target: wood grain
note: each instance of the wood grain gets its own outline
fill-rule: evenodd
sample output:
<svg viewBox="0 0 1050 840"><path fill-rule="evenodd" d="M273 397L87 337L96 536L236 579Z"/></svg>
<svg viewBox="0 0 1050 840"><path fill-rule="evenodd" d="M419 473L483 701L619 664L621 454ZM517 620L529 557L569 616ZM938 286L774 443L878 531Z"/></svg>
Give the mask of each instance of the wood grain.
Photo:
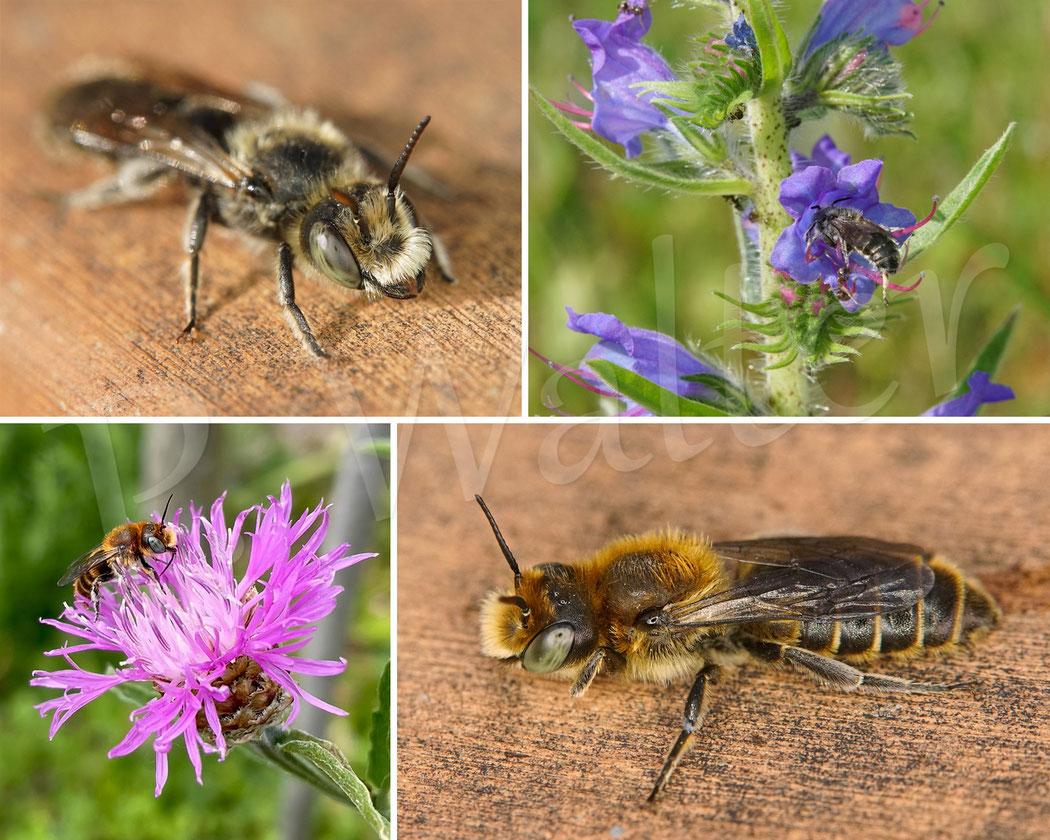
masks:
<svg viewBox="0 0 1050 840"><path fill-rule="evenodd" d="M732 837L1045 838L1050 820L1050 558L1046 493L1036 489L1050 471L1050 427L1043 425L672 426L506 424L502 426L399 426L398 563L398 837L403 838L639 838ZM615 535L672 525L706 533L716 540L785 534L855 533L935 547L982 581L1005 609L1005 622L969 656L874 665L874 670L931 681L975 680L975 687L935 698L837 694L793 673L740 668L718 684L697 748L683 761L663 800L648 806L644 800L681 722L687 685L658 686L597 681L581 700L570 699L566 686L484 658L478 646L478 604L488 590L510 584L510 573L475 502L474 492L482 492L522 566L583 558Z"/></svg>
<svg viewBox="0 0 1050 840"><path fill-rule="evenodd" d="M521 357L520 12L516 4L409 0L364 4L301 2L177 2L3 0L0 52L2 127L0 131L0 267L4 301L0 314L0 413L7 415L355 415L386 416L519 414ZM367 302L363 294L297 277L297 298L332 359L316 361L301 349L283 319L276 297L275 260L270 248L257 255L213 225L202 255L202 330L196 342L175 342L183 324L182 239L186 202L178 194L140 205L63 213L44 195L84 186L108 171L86 158L56 162L36 140L32 129L47 94L84 55L140 56L181 68L235 90L252 81L270 84L296 104L310 105L394 159L423 113L434 117L410 164L438 177L457 194L447 202L408 188L419 211L449 247L460 283L449 288L434 276L419 299Z"/></svg>

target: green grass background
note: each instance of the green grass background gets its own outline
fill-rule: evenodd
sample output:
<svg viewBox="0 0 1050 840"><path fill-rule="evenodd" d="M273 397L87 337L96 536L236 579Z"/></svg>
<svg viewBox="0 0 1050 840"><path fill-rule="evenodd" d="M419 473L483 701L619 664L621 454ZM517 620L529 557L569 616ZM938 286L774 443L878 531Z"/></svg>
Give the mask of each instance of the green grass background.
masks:
<svg viewBox="0 0 1050 840"><path fill-rule="evenodd" d="M169 776L161 797L154 799L155 758L149 742L128 756L109 760L105 754L127 734L131 707L110 693L88 704L48 740L50 716L44 720L33 706L57 695L54 690L29 687L32 669L58 670L67 666L60 658L42 656L68 638L37 619L58 616L72 592L54 585L69 564L116 523L102 521L84 439L112 446L127 512L136 517L149 514L132 497L142 489L142 460L153 456L141 425L81 426L0 425L0 570L0 837L12 840L169 838L281 837L279 807L285 776L244 748L233 748L221 764L213 754L203 756L203 786L198 786L180 739L169 753ZM208 507L221 490L229 490L225 507L228 524L238 511L277 493L284 478L292 480L294 516L331 494L332 474L348 439L342 427L210 426L208 458L196 468L207 472L210 496L193 500ZM355 599L353 626L347 628L345 656L349 668L338 678L334 703L350 712L349 717L331 717L328 732L315 733L336 742L362 777L367 765L367 740L378 680L390 654L390 593L388 520L381 521L371 545L353 545L353 551L379 551L381 556L363 562L361 586L340 596ZM356 811L320 796L312 837L375 837ZM92 652L73 657L82 667L98 671L116 659Z"/></svg>
<svg viewBox="0 0 1050 840"><path fill-rule="evenodd" d="M889 386L894 390L878 415L916 415L943 398L944 377L963 374L986 339L1016 304L1023 307L1014 337L996 380L1013 386L1018 399L986 408L983 415L1044 415L1050 412L1050 91L1046 33L1050 30L1050 4L1028 0L1011 5L948 2L926 33L894 51L912 94L914 140L903 136L866 140L857 122L838 116L804 124L792 135L792 144L805 152L826 131L857 161L874 156L886 161L880 188L883 199L925 216L933 194L946 195L1012 120L1018 122L1017 135L998 171L957 225L901 274L905 279L926 270L922 293L947 330L958 280L967 271L979 273L963 299L955 342L926 329L917 298L893 309L905 317L886 326L885 339L857 345L863 354L854 364L837 365L821 378L827 397L820 401L832 415L868 414ZM565 329L565 308L613 313L630 325L657 329L657 302L653 278L653 241L664 234L674 238L673 332L725 358L732 369L756 382L756 357L727 351L742 335L717 333L715 326L735 313L711 292L736 290L737 252L726 201L671 195L613 179L585 158L533 106L529 107L529 345L555 361L574 366L594 341ZM615 17L614 0L535 0L529 3L529 80L550 99L565 101L570 90L569 75L590 88L588 53L567 18ZM653 28L646 40L677 66L690 58L690 34L701 33L718 21L711 11L655 0ZM547 396L571 415L601 412L593 396L563 380L555 386L553 371L530 357L530 414L550 414L541 401ZM779 4L781 18L793 46L799 43L820 3ZM1005 269L993 268L996 253L1009 255Z"/></svg>

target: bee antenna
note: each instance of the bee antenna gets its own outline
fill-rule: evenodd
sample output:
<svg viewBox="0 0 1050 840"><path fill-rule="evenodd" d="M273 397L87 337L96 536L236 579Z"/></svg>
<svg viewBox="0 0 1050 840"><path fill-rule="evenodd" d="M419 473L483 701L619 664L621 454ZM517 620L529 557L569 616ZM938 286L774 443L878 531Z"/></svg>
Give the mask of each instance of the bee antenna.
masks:
<svg viewBox="0 0 1050 840"><path fill-rule="evenodd" d="M166 505L163 514L162 512L161 523L165 522L166 518L167 511L174 494L172 493L166 503Z"/></svg>
<svg viewBox="0 0 1050 840"><path fill-rule="evenodd" d="M514 575L515 581L515 589L517 590L522 577L519 567L512 553L506 543L492 515L481 496L476 493L475 498L487 518L500 547Z"/></svg>
<svg viewBox="0 0 1050 840"><path fill-rule="evenodd" d="M388 214L393 221L395 217L395 195L399 180L410 156L420 136L430 121L430 116L426 115L419 123L394 166L388 181L388 193L387 198Z"/></svg>
<svg viewBox="0 0 1050 840"><path fill-rule="evenodd" d="M158 578L164 574L168 569L172 563L175 558L176 553L174 548L171 548L171 557L168 562L165 566L163 570L157 575Z"/></svg>

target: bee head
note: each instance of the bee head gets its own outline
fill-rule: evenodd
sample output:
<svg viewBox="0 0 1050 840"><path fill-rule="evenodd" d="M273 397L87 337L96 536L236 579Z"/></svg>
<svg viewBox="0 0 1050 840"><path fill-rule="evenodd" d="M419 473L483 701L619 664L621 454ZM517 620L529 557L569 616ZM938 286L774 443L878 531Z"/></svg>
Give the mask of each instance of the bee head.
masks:
<svg viewBox="0 0 1050 840"><path fill-rule="evenodd" d="M413 206L399 186L399 180L413 149L430 118L426 117L418 125L394 166L387 183L361 182L341 188L331 187L328 198L317 203L304 217L300 230L300 248L315 267L328 278L349 288L362 289L372 295L405 298L415 297L422 288L423 273L433 251L429 232L418 224Z"/></svg>
<svg viewBox="0 0 1050 840"><path fill-rule="evenodd" d="M575 567L559 564L543 564L522 573L481 496L476 497L514 575L514 591L494 591L486 597L481 609L483 651L487 655L507 661L519 661L525 670L538 673L551 673L586 660L596 647L595 622L593 608L585 586L577 579Z"/></svg>
<svg viewBox="0 0 1050 840"><path fill-rule="evenodd" d="M154 555L167 553L173 551L177 544L177 532L174 527L164 522L147 522L142 529L142 543L144 548Z"/></svg>

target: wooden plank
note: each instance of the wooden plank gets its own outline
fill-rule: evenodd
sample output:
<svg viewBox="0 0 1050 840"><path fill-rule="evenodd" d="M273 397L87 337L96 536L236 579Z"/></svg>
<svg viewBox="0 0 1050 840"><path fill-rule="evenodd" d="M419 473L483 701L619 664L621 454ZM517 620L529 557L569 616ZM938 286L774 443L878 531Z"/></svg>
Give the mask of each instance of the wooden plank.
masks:
<svg viewBox="0 0 1050 840"><path fill-rule="evenodd" d="M207 2L142 3L5 1L0 38L0 104L1 268L4 296L0 319L0 413L78 415L499 415L520 413L521 321L520 11L515 5L474 1L450 6L403 0L378 4ZM177 194L146 204L88 212L61 212L41 194L83 187L107 171L86 158L55 162L35 140L33 129L46 96L76 61L86 55L145 55L152 61L172 64L234 90L251 81L271 84L296 104L312 105L394 159L423 113L434 118L409 164L439 178L458 194L448 202L407 187L418 209L448 245L461 283L449 288L435 276L417 300L367 302L363 294L297 277L297 298L332 358L321 362L305 355L285 323L276 299L275 260L270 248L257 255L212 225L202 257L202 329L198 342L175 342L184 320L181 266L185 200ZM464 52L463 27L471 28L470 53Z"/></svg>
<svg viewBox="0 0 1050 840"><path fill-rule="evenodd" d="M848 837L912 838L1045 837L1050 820L1050 553L1046 542L1050 517L1044 492L1035 488L1050 471L1050 427L1043 425L762 426L519 425L399 428L398 645L398 837L414 838ZM724 540L783 534L863 534L935 547L985 584L1005 610L1005 622L969 656L874 664L872 670L930 681L975 680L976 686L937 697L837 694L793 673L741 667L716 686L706 725L660 802L644 801L679 726L688 685L621 684L599 678L581 700L569 698L567 686L482 657L478 643L479 602L488 591L511 584L510 574L472 493L482 492L522 566L587 557L613 536L672 525Z"/></svg>

